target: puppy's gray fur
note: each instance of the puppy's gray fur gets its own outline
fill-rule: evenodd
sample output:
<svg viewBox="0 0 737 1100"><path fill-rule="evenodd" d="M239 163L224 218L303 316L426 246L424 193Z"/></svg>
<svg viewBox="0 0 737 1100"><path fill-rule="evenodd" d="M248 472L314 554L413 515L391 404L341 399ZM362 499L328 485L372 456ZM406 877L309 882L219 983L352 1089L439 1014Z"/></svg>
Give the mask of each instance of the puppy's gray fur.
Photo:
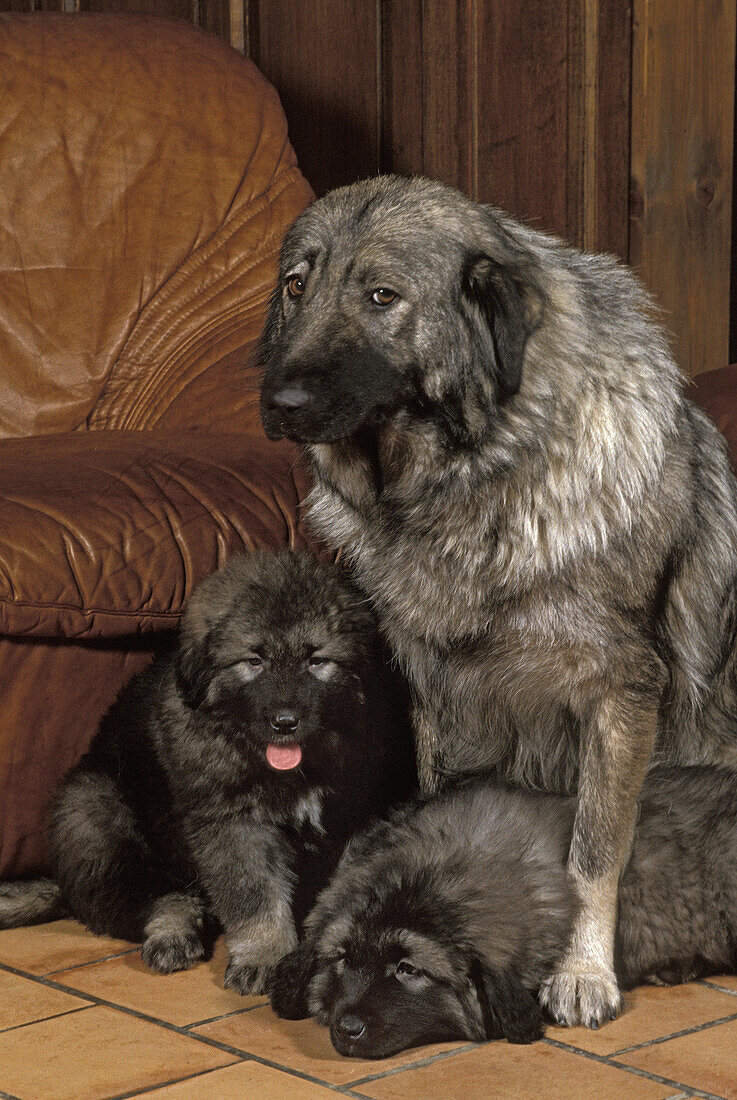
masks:
<svg viewBox="0 0 737 1100"><path fill-rule="evenodd" d="M598 1025L621 1008L612 962L618 882L631 842L636 802L649 762L737 764L736 657L737 494L725 442L707 416L684 397L677 369L648 297L632 273L610 257L583 254L433 181L384 176L333 192L307 210L284 239L279 283L263 338L263 417L267 431L306 443L315 479L308 512L315 529L343 548L379 611L382 625L413 686L420 781L431 791L458 774L488 769L515 785L579 793L569 862L583 901L568 953L540 995L561 1023Z"/></svg>
<svg viewBox="0 0 737 1100"><path fill-rule="evenodd" d="M206 954L215 924L225 929L228 950L225 985L241 993L263 992L272 965L295 945L301 918L334 866L348 836L410 789L412 771L401 704L384 664L375 619L365 597L337 567L304 554L286 551L238 556L198 586L188 604L175 646L130 683L104 720L88 752L62 782L51 813L50 843L53 880L0 884L0 928L73 914L94 932L141 942L143 959L161 973L186 968Z"/></svg>
<svg viewBox="0 0 737 1100"><path fill-rule="evenodd" d="M503 1036L515 1042L531 1042L543 1033L537 990L565 954L579 903L566 863L575 810L575 800L511 790L477 782L422 804L408 807L350 843L333 878L308 919L305 941L276 968L271 1001L282 1016L313 1014L328 1027L338 1052L359 1057L385 1057L411 1045L447 1039L481 1040ZM618 893L617 974L622 984L680 981L737 967L737 773L723 768L656 769L649 777L642 794L632 850Z"/></svg>

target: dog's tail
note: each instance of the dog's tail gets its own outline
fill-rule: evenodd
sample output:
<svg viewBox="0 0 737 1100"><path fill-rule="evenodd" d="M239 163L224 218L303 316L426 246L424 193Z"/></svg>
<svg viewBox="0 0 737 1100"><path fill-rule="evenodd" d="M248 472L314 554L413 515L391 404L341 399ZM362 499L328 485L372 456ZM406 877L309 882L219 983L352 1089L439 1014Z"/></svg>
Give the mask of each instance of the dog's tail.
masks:
<svg viewBox="0 0 737 1100"><path fill-rule="evenodd" d="M47 878L0 882L0 930L40 923L69 915L68 910L63 901L60 889L55 882Z"/></svg>

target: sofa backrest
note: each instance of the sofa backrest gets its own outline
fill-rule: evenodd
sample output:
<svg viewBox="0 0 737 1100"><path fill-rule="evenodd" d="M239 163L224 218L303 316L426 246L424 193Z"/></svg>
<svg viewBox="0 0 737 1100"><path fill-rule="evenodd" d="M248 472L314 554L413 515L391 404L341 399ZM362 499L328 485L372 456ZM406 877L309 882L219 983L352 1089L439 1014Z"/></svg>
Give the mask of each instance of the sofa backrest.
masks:
<svg viewBox="0 0 737 1100"><path fill-rule="evenodd" d="M0 437L47 434L79 429L185 427L239 432L256 418L255 378L247 386L244 366L251 358L273 281L279 244L286 229L312 196L296 164L277 94L251 63L221 41L186 24L142 15L0 15Z"/></svg>

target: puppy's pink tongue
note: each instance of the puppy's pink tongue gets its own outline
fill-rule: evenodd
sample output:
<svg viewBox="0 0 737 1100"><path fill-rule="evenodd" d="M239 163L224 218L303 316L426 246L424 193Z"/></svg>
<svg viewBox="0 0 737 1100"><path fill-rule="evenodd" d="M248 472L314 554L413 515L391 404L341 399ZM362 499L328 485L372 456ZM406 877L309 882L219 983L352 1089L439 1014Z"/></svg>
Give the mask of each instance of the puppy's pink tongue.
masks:
<svg viewBox="0 0 737 1100"><path fill-rule="evenodd" d="M297 767L301 761L302 753L300 745L295 743L281 744L268 743L266 751L267 762L275 769L280 770L288 770Z"/></svg>

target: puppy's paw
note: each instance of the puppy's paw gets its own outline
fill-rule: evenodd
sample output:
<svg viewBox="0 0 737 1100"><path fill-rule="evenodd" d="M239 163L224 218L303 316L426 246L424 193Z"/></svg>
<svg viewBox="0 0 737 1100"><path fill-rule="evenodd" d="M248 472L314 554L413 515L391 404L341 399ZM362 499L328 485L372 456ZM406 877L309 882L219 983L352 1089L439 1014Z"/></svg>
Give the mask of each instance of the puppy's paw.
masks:
<svg viewBox="0 0 737 1100"><path fill-rule="evenodd" d="M159 933L148 936L142 945L141 954L144 962L154 971L165 974L187 969L205 957L205 946L193 930L187 933Z"/></svg>
<svg viewBox="0 0 737 1100"><path fill-rule="evenodd" d="M573 966L562 964L559 970L542 984L539 995L540 1003L561 1027L583 1026L597 1030L603 1023L614 1019L622 1012L623 1002L614 973L606 968L588 964L586 968Z"/></svg>
<svg viewBox="0 0 737 1100"><path fill-rule="evenodd" d="M289 1019L304 1019L311 1015L307 1000L307 988L317 966L317 958L313 950L308 944L304 942L279 961L273 972L269 991L271 1006L279 1017Z"/></svg>
<svg viewBox="0 0 737 1100"><path fill-rule="evenodd" d="M258 995L265 994L268 990L268 985L273 968L269 966L241 963L231 960L226 967L224 979L224 987L242 995Z"/></svg>

